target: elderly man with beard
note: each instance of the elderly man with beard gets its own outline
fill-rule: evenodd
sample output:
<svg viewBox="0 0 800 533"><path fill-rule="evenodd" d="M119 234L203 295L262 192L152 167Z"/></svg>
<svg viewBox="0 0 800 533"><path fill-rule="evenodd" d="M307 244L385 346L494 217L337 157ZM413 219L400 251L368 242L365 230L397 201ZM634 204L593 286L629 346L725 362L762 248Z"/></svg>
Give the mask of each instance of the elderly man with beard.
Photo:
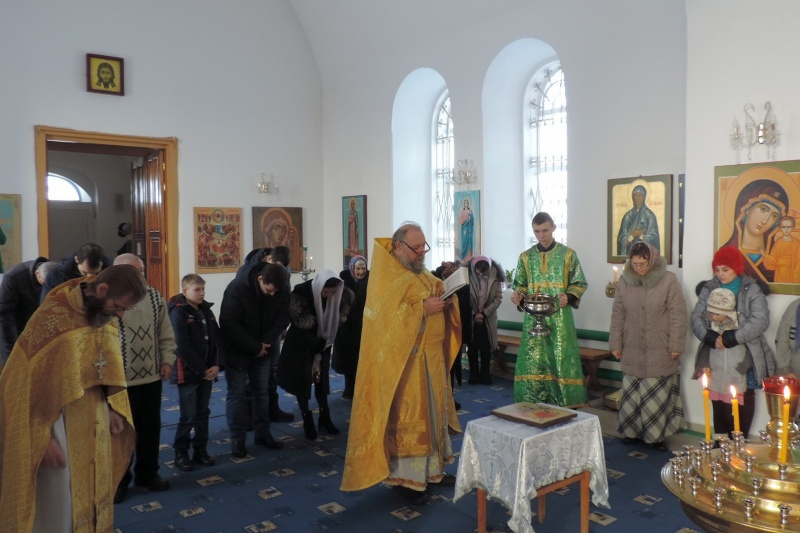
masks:
<svg viewBox="0 0 800 533"><path fill-rule="evenodd" d="M451 487L456 479L443 471L445 466L454 460L449 433L460 431L450 384L450 369L459 352L461 341L461 323L455 297L442 300L443 284L424 267L425 254L430 249L419 224L405 222L390 239L380 238L375 241L369 289L364 314L359 365L342 484L342 491L362 490L381 482L393 487L412 504L420 504L426 500L426 489L429 482Z"/></svg>
<svg viewBox="0 0 800 533"><path fill-rule="evenodd" d="M133 450L134 432L125 386L126 382L115 318L134 308L147 293L147 282L137 269L129 265L111 266L98 275L72 280L55 288L33 315L18 340L0 379L0 532L46 531L50 533L65 532L109 531L113 529L113 496Z"/></svg>

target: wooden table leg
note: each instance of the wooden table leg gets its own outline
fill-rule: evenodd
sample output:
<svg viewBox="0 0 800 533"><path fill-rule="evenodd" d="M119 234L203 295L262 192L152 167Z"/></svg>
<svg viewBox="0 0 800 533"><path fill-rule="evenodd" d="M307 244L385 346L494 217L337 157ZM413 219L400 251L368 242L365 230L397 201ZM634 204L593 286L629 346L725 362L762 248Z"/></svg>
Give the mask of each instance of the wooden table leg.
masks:
<svg viewBox="0 0 800 533"><path fill-rule="evenodd" d="M477 488L477 511L478 529L478 533L486 533L486 494L484 490Z"/></svg>
<svg viewBox="0 0 800 533"><path fill-rule="evenodd" d="M580 503L581 509L580 513L581 527L581 533L589 533L589 516L590 506L589 491L590 473L588 470L581 473L580 490Z"/></svg>
<svg viewBox="0 0 800 533"><path fill-rule="evenodd" d="M545 518L546 510L546 494L542 494L539 496L537 496L538 502L538 519L539 523L543 523Z"/></svg>

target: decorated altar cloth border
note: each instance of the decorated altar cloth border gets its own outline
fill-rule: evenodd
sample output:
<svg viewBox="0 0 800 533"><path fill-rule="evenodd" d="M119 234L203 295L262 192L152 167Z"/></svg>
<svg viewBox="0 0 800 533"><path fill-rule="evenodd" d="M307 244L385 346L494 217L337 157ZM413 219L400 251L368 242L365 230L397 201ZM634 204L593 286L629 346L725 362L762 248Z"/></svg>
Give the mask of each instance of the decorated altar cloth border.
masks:
<svg viewBox="0 0 800 533"><path fill-rule="evenodd" d="M467 425L460 454L454 499L456 501L476 488L485 490L488 498L499 501L512 512L508 526L516 533L532 533L531 516L531 500L536 497L536 489L578 474L586 470L590 471L590 485L593 505L608 507L608 484L600 423L596 415L578 411L577 417L565 423L547 428L537 428L491 416L470 421Z"/></svg>

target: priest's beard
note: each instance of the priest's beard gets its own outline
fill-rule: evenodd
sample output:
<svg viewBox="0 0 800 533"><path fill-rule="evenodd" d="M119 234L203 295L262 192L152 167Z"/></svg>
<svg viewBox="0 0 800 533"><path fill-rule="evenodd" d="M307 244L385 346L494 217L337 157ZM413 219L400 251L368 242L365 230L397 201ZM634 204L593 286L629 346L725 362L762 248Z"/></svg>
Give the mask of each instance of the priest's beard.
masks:
<svg viewBox="0 0 800 533"><path fill-rule="evenodd" d="M425 256L419 257L412 261L407 260L404 255L398 254L397 258L402 265L409 270L416 274L420 274L425 270L424 257Z"/></svg>
<svg viewBox="0 0 800 533"><path fill-rule="evenodd" d="M101 327L109 323L115 315L109 315L104 308L106 303L105 299L98 298L94 296L85 296L84 305L88 322L91 327Z"/></svg>

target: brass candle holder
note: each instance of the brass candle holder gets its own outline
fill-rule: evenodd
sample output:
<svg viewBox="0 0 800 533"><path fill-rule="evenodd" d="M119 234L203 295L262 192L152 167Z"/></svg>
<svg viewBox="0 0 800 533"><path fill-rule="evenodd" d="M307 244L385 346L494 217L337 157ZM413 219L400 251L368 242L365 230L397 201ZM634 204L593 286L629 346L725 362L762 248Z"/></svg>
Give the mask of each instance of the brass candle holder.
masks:
<svg viewBox="0 0 800 533"><path fill-rule="evenodd" d="M800 531L800 452L797 448L799 439L797 427L794 421L800 401L800 380L776 378L768 378L763 382L770 420L758 443L747 443L739 431L732 440L725 438L720 440L720 448L714 451L712 442L701 441L699 448L685 446L662 470L662 482L679 499L685 514L705 531L719 533ZM776 391L786 385L790 387L790 423L785 429L780 418L784 399ZM789 431L788 455L786 465L778 461L783 431Z"/></svg>
<svg viewBox="0 0 800 533"><path fill-rule="evenodd" d="M605 295L608 297L613 299L615 297L616 287L616 283L615 281L611 281L606 285L605 290Z"/></svg>

